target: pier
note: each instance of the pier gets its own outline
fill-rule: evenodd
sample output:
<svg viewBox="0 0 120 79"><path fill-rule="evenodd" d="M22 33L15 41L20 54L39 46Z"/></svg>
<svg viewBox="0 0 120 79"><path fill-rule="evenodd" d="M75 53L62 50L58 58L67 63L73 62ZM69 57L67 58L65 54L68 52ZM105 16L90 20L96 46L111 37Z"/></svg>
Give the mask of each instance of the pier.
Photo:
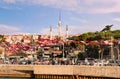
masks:
<svg viewBox="0 0 120 79"><path fill-rule="evenodd" d="M118 66L87 66L71 65L0 65L0 77L31 77L43 79L51 79L49 78L56 79L119 79L120 77L120 67Z"/></svg>

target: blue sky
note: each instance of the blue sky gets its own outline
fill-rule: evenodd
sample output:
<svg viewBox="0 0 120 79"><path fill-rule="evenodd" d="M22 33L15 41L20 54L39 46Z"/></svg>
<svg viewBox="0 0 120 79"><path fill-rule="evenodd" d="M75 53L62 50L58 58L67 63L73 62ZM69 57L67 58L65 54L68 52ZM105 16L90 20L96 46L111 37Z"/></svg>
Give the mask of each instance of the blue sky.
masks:
<svg viewBox="0 0 120 79"><path fill-rule="evenodd" d="M26 33L49 34L49 27L52 26L53 28L53 34L57 34L57 26L59 18L59 13L61 10L61 16L63 35L65 34L65 29L66 23L69 27L69 33L72 34L78 34L91 31L96 32L94 31L99 31L103 29L105 25L112 24L114 25L111 30L120 29L120 0L0 0L0 34L11 34Z"/></svg>

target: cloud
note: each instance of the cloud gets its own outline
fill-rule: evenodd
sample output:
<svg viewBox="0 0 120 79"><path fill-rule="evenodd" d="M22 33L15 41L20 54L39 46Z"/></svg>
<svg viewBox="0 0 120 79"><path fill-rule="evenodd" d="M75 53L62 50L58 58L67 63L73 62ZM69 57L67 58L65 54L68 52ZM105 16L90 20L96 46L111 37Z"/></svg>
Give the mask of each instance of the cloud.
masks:
<svg viewBox="0 0 120 79"><path fill-rule="evenodd" d="M120 22L120 18L114 18L113 21L115 21Z"/></svg>
<svg viewBox="0 0 120 79"><path fill-rule="evenodd" d="M31 5L35 5L46 6L54 8L65 9L63 10L73 11L79 13L113 13L120 12L120 8L119 10L120 4L120 0L2 0L2 2L16 4L14 3L19 3L19 4L21 3Z"/></svg>
<svg viewBox="0 0 120 79"><path fill-rule="evenodd" d="M102 30L101 27L95 26L78 26L73 25L69 26L69 33L72 34L79 34L87 32L92 32L101 31Z"/></svg>
<svg viewBox="0 0 120 79"><path fill-rule="evenodd" d="M10 3L15 3L17 1L15 0L3 0L3 2Z"/></svg>
<svg viewBox="0 0 120 79"><path fill-rule="evenodd" d="M20 33L20 29L16 27L6 25L2 24L0 24L0 34L13 34Z"/></svg>
<svg viewBox="0 0 120 79"><path fill-rule="evenodd" d="M89 22L85 19L81 19L77 17L70 17L70 21L71 20L76 22L87 23Z"/></svg>

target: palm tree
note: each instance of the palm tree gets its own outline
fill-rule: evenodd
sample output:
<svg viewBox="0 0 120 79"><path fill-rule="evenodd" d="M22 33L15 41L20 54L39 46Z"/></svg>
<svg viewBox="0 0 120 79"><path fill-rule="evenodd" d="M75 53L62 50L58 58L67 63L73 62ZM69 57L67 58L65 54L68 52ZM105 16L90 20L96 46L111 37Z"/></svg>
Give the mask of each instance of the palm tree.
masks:
<svg viewBox="0 0 120 79"><path fill-rule="evenodd" d="M113 26L113 24L111 25L106 25L105 28L100 32L109 31L110 31L112 26Z"/></svg>

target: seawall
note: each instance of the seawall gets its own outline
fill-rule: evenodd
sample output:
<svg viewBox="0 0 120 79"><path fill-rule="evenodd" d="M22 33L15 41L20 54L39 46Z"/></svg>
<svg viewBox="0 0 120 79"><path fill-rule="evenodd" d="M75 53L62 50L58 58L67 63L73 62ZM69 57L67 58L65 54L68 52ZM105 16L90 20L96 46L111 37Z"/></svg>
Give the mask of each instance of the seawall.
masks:
<svg viewBox="0 0 120 79"><path fill-rule="evenodd" d="M87 77L85 78L89 77L87 78L92 77L89 79L94 78L116 78L120 79L120 67L118 66L87 66L71 65L0 65L0 77L5 77L3 76L8 77L35 77L37 78L46 77L44 78L48 77L48 78L49 79L49 76L51 78L60 79L58 78L64 79L64 77L70 79L70 78L75 79L80 79L82 77Z"/></svg>

